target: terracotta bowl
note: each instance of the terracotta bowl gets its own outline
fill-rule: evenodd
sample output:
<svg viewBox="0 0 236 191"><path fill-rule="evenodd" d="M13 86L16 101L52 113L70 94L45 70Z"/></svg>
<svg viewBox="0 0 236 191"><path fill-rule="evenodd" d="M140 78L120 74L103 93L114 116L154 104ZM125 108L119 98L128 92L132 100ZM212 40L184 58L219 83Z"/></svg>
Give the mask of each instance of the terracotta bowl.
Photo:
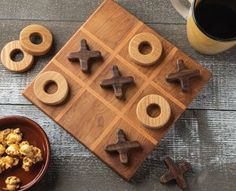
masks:
<svg viewBox="0 0 236 191"><path fill-rule="evenodd" d="M38 124L31 120L27 118L19 116L10 116L8 117L0 118L0 130L2 130L8 128L13 128L11 129L19 128L23 134L23 140L27 140L31 144L41 149L43 156L43 161L38 163L37 164L33 166L29 172L25 172L21 167L21 165L18 166L3 172L0 176L0 190L5 187L5 179L10 176L16 176L20 178L22 182L19 191L23 191L28 190L34 186L34 185L40 181L45 174L47 170L49 165L50 155L50 147L49 142L47 136L44 131Z"/></svg>

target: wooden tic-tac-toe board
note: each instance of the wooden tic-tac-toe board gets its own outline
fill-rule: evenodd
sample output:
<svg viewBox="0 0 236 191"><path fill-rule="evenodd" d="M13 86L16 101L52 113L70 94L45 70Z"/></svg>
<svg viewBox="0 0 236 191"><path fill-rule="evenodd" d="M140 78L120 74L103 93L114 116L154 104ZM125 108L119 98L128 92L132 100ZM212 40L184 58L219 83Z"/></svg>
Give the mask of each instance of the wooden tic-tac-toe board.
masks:
<svg viewBox="0 0 236 191"><path fill-rule="evenodd" d="M49 63L40 74L49 71L55 71L63 75L69 84L69 94L66 100L62 104L54 106L47 105L38 100L33 91L34 82L31 83L23 93L23 95L44 112L52 119L67 131L116 172L125 179L129 180L149 154L159 143L173 124L181 115L203 87L211 79L211 73L146 25L115 2L111 0L107 0L102 4L88 20L72 37L53 59ZM144 127L137 118L136 113L136 108L139 101L145 96L150 94L157 94L162 96L169 102L171 109L171 117L168 123L164 127L157 130L152 130ZM144 67L136 64L130 57L128 51L129 42L135 35L144 32L149 32L158 37L163 46L163 51L161 59L154 66ZM106 90L100 87L100 82L104 79L111 77L111 70L113 65L117 65L124 76L133 76L135 80L135 85L129 87L126 92L126 100L121 100L116 98L113 91ZM86 39L91 50L100 50L104 60L98 61L92 65L91 74L86 74L82 72L79 64L71 63L67 58L68 54L80 50L80 39ZM108 145L116 142L116 135L117 129L122 129L125 133L128 139L132 141L138 141L141 145L141 149L131 151L128 165L120 164L119 155L107 153L104 148ZM182 58L188 68L200 70L201 77L191 79L191 89L187 92L182 92L179 84L169 83L165 80L166 76L170 73L176 72L176 61Z"/></svg>

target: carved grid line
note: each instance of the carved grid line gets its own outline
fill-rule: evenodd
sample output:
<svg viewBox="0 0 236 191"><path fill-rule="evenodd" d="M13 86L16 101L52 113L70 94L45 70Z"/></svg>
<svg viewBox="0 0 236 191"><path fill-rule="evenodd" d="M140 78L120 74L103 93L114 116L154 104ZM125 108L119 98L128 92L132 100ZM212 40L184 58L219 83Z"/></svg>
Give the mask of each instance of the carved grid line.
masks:
<svg viewBox="0 0 236 191"><path fill-rule="evenodd" d="M151 76L149 78L147 77L135 67L130 64L129 62L119 55L118 54L119 52L122 48L128 41L138 30L143 24L142 22L138 22L138 23L125 39L122 42L118 48L114 51L110 48L104 43L91 33L84 28L82 26L81 31L86 34L93 40L106 50L106 51L111 53L106 64L103 64L104 67L100 68L100 70L91 78L87 84L86 84L81 80L79 79L80 84L85 87L84 88L81 92L83 93L79 92L79 95L74 97L73 103L77 101L86 90L91 93L111 110L115 112L117 115L115 118L102 134L98 137L94 143L91 148L95 149L102 139L102 137L106 136L106 134L110 132L111 129L114 125L119 119L123 119L125 121L130 125L141 133L145 135L146 138L154 144L158 144L158 141L141 128L137 128L135 124L124 115L125 113L132 105L136 100L138 96L140 96L142 92L152 81L156 74L156 72L153 72ZM119 61L124 62L128 65L129 68L136 71L137 74L143 78L145 82L144 83L131 99L124 107L121 111L121 112L115 107L104 99L98 94L93 90L89 87L96 78L110 62L110 61L115 58L119 60ZM70 104L67 108L56 117L56 120L59 121L63 116L73 105L74 104ZM75 77L73 78L79 78L70 72L71 74L70 75ZM58 61L57 63L63 67L63 70L68 70L62 66ZM172 51L167 55L167 58L171 55ZM157 88L155 87L159 85L155 85L154 88L158 90L161 88Z"/></svg>
<svg viewBox="0 0 236 191"><path fill-rule="evenodd" d="M54 59L54 64L60 68L64 71L74 79L77 79L76 82L83 87L84 87L74 98L74 99L71 104L56 117L56 120L58 123L63 116L73 105L73 103L75 103L85 91L87 91L97 98L99 100L106 106L111 110L116 113L117 117L118 115L119 117L114 119L114 121L112 121L112 125L114 123L115 124L119 119L123 119L125 121L132 127L137 130L133 123L125 118L123 113L119 113L121 112L114 106L110 103L108 102L101 96L89 86L89 84L84 82L80 79L63 65L59 62L55 60ZM138 131L142 134L152 143L156 145L157 143L157 141L155 139L142 129L139 129ZM104 131L109 133L109 129L111 129L107 127L107 131ZM113 126L110 127L112 128ZM91 81L93 81L92 79Z"/></svg>

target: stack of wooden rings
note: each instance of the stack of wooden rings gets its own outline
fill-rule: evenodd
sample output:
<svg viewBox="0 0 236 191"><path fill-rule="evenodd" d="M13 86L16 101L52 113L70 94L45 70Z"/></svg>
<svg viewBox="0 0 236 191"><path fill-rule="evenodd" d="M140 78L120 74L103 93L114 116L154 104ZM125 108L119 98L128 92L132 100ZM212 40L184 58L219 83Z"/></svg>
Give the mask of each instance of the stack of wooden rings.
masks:
<svg viewBox="0 0 236 191"><path fill-rule="evenodd" d="M52 45L53 39L53 37L50 31L46 28L40 25L37 25L33 24L35 25L30 25L23 29L20 34L19 40L12 41L5 45L1 52L1 60L4 67L11 71L19 73L24 72L30 69L33 63L34 57L35 56L40 56L46 54L50 49ZM22 54L23 59L19 60L14 60L14 56L18 54Z"/></svg>

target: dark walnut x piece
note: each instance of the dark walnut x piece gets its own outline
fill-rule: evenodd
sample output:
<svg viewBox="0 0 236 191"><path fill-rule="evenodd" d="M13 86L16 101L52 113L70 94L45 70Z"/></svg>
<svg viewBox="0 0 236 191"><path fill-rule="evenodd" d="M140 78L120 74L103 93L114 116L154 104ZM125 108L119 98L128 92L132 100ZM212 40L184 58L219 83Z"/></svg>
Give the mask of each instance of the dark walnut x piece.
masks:
<svg viewBox="0 0 236 191"><path fill-rule="evenodd" d="M120 72L118 68L118 66L114 65L112 69L113 76L112 78L103 80L100 84L101 87L104 88L113 88L116 98L120 99L124 99L125 97L125 93L124 86L131 85L129 84L134 84L134 78L131 76L123 77Z"/></svg>
<svg viewBox="0 0 236 191"><path fill-rule="evenodd" d="M183 60L178 60L177 63L177 71L176 73L172 73L167 76L166 79L169 82L180 82L181 86L183 92L185 92L189 91L190 85L190 79L196 77L200 77L200 71L198 70L194 70L188 69L185 65Z"/></svg>
<svg viewBox="0 0 236 191"><path fill-rule="evenodd" d="M129 151L133 149L141 148L141 146L139 142L137 141L128 141L124 132L122 129L119 129L117 133L117 143L106 146L105 151L110 153L117 152L119 153L120 158L120 162L123 164L128 164L129 160L128 159L129 155Z"/></svg>
<svg viewBox="0 0 236 191"><path fill-rule="evenodd" d="M177 184L181 189L185 189L187 186L187 184L184 178L184 173L188 172L188 171L192 170L191 164L185 161L182 162L176 165L170 157L166 157L164 160L166 167L167 165L168 171L160 178L160 182L164 184L165 184L173 180L175 180Z"/></svg>
<svg viewBox="0 0 236 191"><path fill-rule="evenodd" d="M82 39L80 43L80 51L76 52L73 52L69 54L68 59L69 61L74 62L79 62L80 64L81 70L85 73L89 73L90 71L90 67L91 61L95 60L96 59L102 59L101 52L97 51L91 51L88 46L87 41L84 39Z"/></svg>

